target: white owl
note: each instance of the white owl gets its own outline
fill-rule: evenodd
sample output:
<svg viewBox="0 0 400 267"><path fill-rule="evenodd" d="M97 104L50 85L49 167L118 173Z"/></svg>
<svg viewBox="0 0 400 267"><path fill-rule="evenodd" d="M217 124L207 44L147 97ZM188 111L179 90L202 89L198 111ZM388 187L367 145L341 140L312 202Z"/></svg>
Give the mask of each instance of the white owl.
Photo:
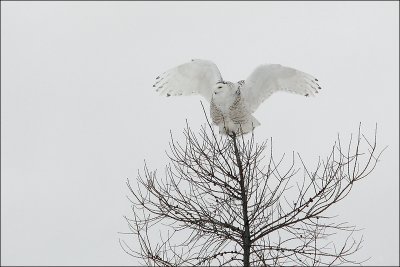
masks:
<svg viewBox="0 0 400 267"><path fill-rule="evenodd" d="M261 65L254 70L246 80L242 80L234 83L223 80L219 70L213 62L206 60L197 59L171 69L156 78L156 82L153 86L161 95L168 96L200 94L210 102L210 113L212 120L218 127L221 134L230 134L235 133L239 135L247 133L251 131L260 124L256 118L251 115L261 103L276 91L285 91L298 94L305 96L312 96L317 93L321 87L316 83L318 80L310 75L292 68L282 66L278 64L267 64Z"/></svg>

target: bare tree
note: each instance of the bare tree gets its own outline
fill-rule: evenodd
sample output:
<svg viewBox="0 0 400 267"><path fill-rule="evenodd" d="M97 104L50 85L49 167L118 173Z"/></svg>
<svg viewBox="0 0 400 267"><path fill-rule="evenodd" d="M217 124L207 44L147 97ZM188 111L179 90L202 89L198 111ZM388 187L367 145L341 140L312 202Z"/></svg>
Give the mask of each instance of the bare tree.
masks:
<svg viewBox="0 0 400 267"><path fill-rule="evenodd" d="M127 184L130 190L133 214L132 218L126 218L132 232L139 244L138 249L133 249L122 238L119 243L127 253L144 261L146 265L167 266L233 265L252 266L296 265L310 266L358 263L349 257L361 248L362 238L357 241L352 237L356 227L342 223L335 223L333 217L326 215L327 209L347 196L355 183L369 175L375 167L382 152L378 153L376 147L376 131L372 141L368 140L359 130L355 142L351 137L348 146L343 147L339 136L327 157L319 160L314 169L307 168L300 155L293 153L289 163L284 161L284 155L278 160L273 159L272 140L257 144L254 139L254 134L238 136L234 134L226 137L215 134L209 121L197 135L187 126L184 132L184 143L177 142L171 134L169 158L170 162L165 169L165 176L161 179L155 171L150 171L145 163L143 174L139 173L137 187L133 188L128 180ZM347 231L346 237L338 247L333 235ZM295 167L295 161L298 157L301 167ZM362 153L360 149L364 143L367 151Z"/></svg>

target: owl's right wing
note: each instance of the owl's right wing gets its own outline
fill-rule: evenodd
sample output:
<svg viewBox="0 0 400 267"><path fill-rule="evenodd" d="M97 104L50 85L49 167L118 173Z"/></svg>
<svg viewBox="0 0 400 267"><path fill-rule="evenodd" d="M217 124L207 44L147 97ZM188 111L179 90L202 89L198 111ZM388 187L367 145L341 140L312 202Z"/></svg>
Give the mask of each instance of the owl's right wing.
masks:
<svg viewBox="0 0 400 267"><path fill-rule="evenodd" d="M219 70L213 62L207 60L195 59L190 62L180 65L165 72L156 78L155 84L153 85L160 94L165 96L188 95L199 94L206 98L209 102L211 100L212 88L217 82L222 81L222 78Z"/></svg>
<svg viewBox="0 0 400 267"><path fill-rule="evenodd" d="M280 91L285 91L306 96L314 96L321 88L317 83L318 80L314 77L304 72L277 64L264 64L256 68L246 80L243 88L241 91L242 96L245 100L250 110L254 112L262 102L275 92Z"/></svg>

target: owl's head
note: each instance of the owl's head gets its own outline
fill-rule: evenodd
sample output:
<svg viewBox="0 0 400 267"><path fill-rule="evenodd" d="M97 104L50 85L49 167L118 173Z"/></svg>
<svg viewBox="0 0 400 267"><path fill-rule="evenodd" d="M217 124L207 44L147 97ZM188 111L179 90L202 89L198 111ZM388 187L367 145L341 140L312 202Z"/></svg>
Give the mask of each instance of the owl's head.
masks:
<svg viewBox="0 0 400 267"><path fill-rule="evenodd" d="M235 92L234 84L230 82L225 81L221 81L221 82L216 83L212 90L212 94L214 98L224 98L232 95L236 93Z"/></svg>

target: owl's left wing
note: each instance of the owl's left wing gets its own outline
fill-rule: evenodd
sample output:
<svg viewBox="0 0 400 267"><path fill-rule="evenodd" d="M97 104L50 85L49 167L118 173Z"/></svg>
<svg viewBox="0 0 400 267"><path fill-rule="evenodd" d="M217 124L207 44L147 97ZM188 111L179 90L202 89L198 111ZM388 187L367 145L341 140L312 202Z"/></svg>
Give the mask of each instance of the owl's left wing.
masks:
<svg viewBox="0 0 400 267"><path fill-rule="evenodd" d="M262 102L275 92L278 91L285 91L306 96L314 96L321 88L317 83L317 79L310 75L295 69L276 64L264 64L266 65L261 65L255 69L245 82L244 86L241 90L242 97L244 98L250 110L254 112Z"/></svg>
<svg viewBox="0 0 400 267"><path fill-rule="evenodd" d="M156 82L153 86L162 95L167 96L186 95L199 94L206 98L210 102L212 93L210 89L219 81L223 81L219 70L213 62L207 60L195 59L190 62L180 65L165 72L156 78Z"/></svg>

